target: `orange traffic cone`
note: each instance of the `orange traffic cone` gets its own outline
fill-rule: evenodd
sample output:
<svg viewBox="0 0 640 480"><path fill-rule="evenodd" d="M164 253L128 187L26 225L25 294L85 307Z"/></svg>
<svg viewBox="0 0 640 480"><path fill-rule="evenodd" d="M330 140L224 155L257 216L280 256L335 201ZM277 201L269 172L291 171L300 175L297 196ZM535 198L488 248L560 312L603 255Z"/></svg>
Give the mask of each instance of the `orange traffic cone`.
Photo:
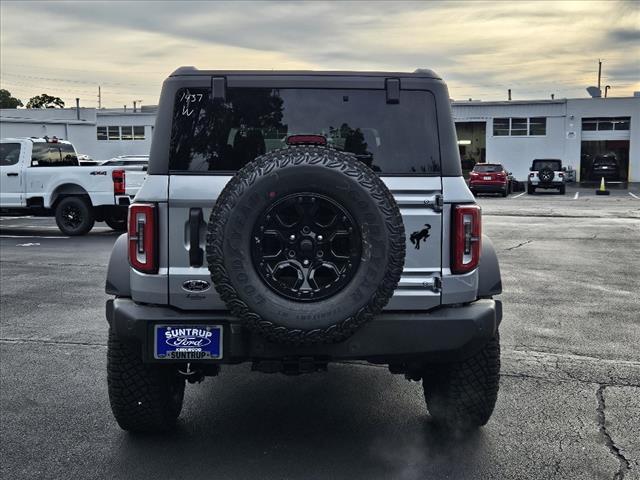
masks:
<svg viewBox="0 0 640 480"><path fill-rule="evenodd" d="M606 190L605 181L604 177L602 177L601 180L600 186L598 190L596 190L596 195L610 195L610 191Z"/></svg>

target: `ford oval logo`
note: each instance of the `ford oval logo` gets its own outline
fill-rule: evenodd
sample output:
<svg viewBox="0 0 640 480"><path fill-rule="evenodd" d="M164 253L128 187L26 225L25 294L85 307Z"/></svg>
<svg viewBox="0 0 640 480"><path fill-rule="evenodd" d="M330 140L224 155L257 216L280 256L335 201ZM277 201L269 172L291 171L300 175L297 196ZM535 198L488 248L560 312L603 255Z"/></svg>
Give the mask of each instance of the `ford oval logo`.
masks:
<svg viewBox="0 0 640 480"><path fill-rule="evenodd" d="M202 280L195 279L193 280L188 280L182 283L182 287L185 291L192 292L203 292L209 290L210 286L211 286L209 282Z"/></svg>

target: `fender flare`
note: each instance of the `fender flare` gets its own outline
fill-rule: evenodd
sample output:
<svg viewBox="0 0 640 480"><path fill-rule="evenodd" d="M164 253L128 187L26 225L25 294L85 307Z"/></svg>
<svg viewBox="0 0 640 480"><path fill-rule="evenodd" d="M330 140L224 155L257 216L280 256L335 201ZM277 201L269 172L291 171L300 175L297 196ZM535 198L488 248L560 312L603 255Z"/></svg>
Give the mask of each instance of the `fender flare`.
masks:
<svg viewBox="0 0 640 480"><path fill-rule="evenodd" d="M110 295L114 295L120 297L131 297L130 276L130 268L128 258L128 253L127 234L125 233L118 237L113 247L108 264L105 292Z"/></svg>
<svg viewBox="0 0 640 480"><path fill-rule="evenodd" d="M478 271L478 298L487 298L502 293L501 273L497 256L492 242L488 236L482 235L482 247Z"/></svg>

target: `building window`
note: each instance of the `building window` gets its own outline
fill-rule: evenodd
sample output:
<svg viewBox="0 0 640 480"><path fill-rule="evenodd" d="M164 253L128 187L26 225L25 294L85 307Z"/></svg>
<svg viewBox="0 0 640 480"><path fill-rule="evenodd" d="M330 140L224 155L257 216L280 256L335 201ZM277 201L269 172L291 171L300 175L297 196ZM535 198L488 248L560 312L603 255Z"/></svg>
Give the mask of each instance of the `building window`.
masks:
<svg viewBox="0 0 640 480"><path fill-rule="evenodd" d="M119 140L120 138L120 127L116 126L108 126L108 140Z"/></svg>
<svg viewBox="0 0 640 480"><path fill-rule="evenodd" d="M529 136L542 136L546 135L546 117L535 117L529 119Z"/></svg>
<svg viewBox="0 0 640 480"><path fill-rule="evenodd" d="M532 118L494 118L493 123L493 136L546 136L546 117L534 117Z"/></svg>
<svg viewBox="0 0 640 480"><path fill-rule="evenodd" d="M143 126L134 126L133 129L133 136L134 140L144 140L145 138L145 127Z"/></svg>
<svg viewBox="0 0 640 480"><path fill-rule="evenodd" d="M493 123L493 136L509 136L509 126L510 118L494 118Z"/></svg>
<svg viewBox="0 0 640 480"><path fill-rule="evenodd" d="M131 126L122 126L121 129L121 140L133 140L133 127Z"/></svg>
<svg viewBox="0 0 640 480"><path fill-rule="evenodd" d="M97 129L97 140L107 140L107 127L105 126L98 126Z"/></svg>
<svg viewBox="0 0 640 480"><path fill-rule="evenodd" d="M630 130L630 117L603 117L599 118L582 118L582 130L585 131L626 131Z"/></svg>
<svg viewBox="0 0 640 480"><path fill-rule="evenodd" d="M511 118L511 126L510 135L515 136L526 136L528 130L527 126L528 118Z"/></svg>

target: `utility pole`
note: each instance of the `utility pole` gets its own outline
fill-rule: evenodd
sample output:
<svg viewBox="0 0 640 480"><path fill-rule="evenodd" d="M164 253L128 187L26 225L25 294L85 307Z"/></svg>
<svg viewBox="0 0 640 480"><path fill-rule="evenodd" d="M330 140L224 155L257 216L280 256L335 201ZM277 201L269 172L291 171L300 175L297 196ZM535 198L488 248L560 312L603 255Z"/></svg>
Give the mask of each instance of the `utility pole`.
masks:
<svg viewBox="0 0 640 480"><path fill-rule="evenodd" d="M98 109L101 109L101 86L98 86Z"/></svg>

